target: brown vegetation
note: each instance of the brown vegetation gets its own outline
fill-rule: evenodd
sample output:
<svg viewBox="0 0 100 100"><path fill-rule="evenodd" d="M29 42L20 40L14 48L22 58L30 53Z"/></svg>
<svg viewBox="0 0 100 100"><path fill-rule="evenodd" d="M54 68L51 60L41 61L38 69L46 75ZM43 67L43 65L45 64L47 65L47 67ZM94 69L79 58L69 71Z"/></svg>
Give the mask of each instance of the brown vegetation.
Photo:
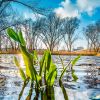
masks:
<svg viewBox="0 0 100 100"><path fill-rule="evenodd" d="M52 55L77 55L90 56L100 56L100 53L98 53L92 50L92 51L87 50L73 51L71 52L67 51L63 50L65 51L54 51L53 50ZM0 54L19 54L21 52L17 50L18 51L10 50L8 51L0 51ZM45 50L39 50L38 52L37 50L38 54L42 55L44 51Z"/></svg>

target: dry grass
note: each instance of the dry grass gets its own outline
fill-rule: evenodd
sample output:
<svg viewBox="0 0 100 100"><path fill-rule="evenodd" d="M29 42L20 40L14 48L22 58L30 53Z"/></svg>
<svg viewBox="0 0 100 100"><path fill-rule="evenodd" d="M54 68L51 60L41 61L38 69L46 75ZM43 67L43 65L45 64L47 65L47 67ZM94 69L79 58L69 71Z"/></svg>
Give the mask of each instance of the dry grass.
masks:
<svg viewBox="0 0 100 100"><path fill-rule="evenodd" d="M99 56L100 58L100 53L99 53L95 56Z"/></svg>
<svg viewBox="0 0 100 100"><path fill-rule="evenodd" d="M72 51L74 52L62 51L58 52L56 51L52 53L54 54L67 55L81 55L88 56L86 55L90 56L94 56L98 54L97 53L93 51L90 51L92 52L85 50L81 50L83 51Z"/></svg>
<svg viewBox="0 0 100 100"><path fill-rule="evenodd" d="M65 51L53 51L52 54L55 55L77 55L90 56L100 56L100 53L95 52L93 51L85 50L81 50L79 51L75 51L71 52ZM0 54L19 54L21 52L19 51L10 50L8 51L4 51L0 52ZM43 54L44 51L38 51L38 54L41 54L39 55Z"/></svg>

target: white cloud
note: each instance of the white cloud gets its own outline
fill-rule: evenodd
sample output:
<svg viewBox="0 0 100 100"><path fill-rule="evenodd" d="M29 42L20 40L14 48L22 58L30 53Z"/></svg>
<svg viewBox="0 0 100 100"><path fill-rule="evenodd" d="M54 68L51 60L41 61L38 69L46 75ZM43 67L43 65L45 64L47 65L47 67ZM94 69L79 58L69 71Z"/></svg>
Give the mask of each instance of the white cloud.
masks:
<svg viewBox="0 0 100 100"><path fill-rule="evenodd" d="M75 4L73 4L70 0L66 0L63 2L61 2L61 7L55 9L54 12L56 12L56 14L62 18L67 17L80 17L81 15L81 13L86 12L87 12L89 16L92 16L93 13L95 8L100 7L100 0L77 0Z"/></svg>
<svg viewBox="0 0 100 100"><path fill-rule="evenodd" d="M24 14L24 18L27 19L31 18L33 21L37 20L37 18L42 17L44 17L42 15L30 12L25 12Z"/></svg>
<svg viewBox="0 0 100 100"><path fill-rule="evenodd" d="M30 19L35 19L36 18L34 14L32 13L24 13L24 14L25 19L32 18Z"/></svg>
<svg viewBox="0 0 100 100"><path fill-rule="evenodd" d="M95 8L100 7L100 0L77 0L77 5L80 11L80 13L83 12L87 12L89 16L90 15L91 16L92 15Z"/></svg>
<svg viewBox="0 0 100 100"><path fill-rule="evenodd" d="M61 3L61 5L62 7L57 8L53 11L56 12L57 15L63 18L66 17L75 17L79 15L78 13L78 9L77 9L76 5L71 4L70 0L67 0Z"/></svg>

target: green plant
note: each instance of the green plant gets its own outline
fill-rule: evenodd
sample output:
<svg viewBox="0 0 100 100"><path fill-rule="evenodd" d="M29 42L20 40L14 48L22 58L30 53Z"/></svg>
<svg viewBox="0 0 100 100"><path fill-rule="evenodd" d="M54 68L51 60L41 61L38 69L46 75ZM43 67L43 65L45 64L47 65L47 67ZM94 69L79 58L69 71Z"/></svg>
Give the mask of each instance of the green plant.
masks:
<svg viewBox="0 0 100 100"><path fill-rule="evenodd" d="M74 66L80 58L81 56L80 55L78 56L71 61L65 66L64 65L63 61L59 55L59 57L61 61L61 63L63 67L63 69L60 76L59 80L61 80L68 67L71 66L71 71L73 79L73 81L77 81L78 77L76 76L75 71L73 68Z"/></svg>
<svg viewBox="0 0 100 100"><path fill-rule="evenodd" d="M81 56L80 55L78 56L75 58L73 58L75 59L71 61L72 71L71 69L72 73L73 81L77 81L78 78L76 74L75 75L75 70L73 68L77 62L80 58Z"/></svg>
<svg viewBox="0 0 100 100"><path fill-rule="evenodd" d="M59 84L62 90L65 100L68 100L68 96L66 90L63 85L62 81L60 80L59 79Z"/></svg>
<svg viewBox="0 0 100 100"><path fill-rule="evenodd" d="M34 54L35 56L34 52L33 54L28 51L26 47L26 44L21 31L20 30L17 34L12 28L8 28L7 31L8 36L12 39L19 43L20 45L20 50L23 57L24 63L26 68L26 72L25 74L19 63L16 57L14 57L14 61L16 65L19 69L20 73L21 76L24 81L24 83L27 78L32 82L30 83L33 83L35 82L36 83L35 86L38 90L39 86L39 81L41 80L41 76L39 76L34 66L34 60L33 59L35 58Z"/></svg>
<svg viewBox="0 0 100 100"><path fill-rule="evenodd" d="M38 89L39 89L42 84L39 84L42 82L43 74L44 74L45 85L49 86L53 86L55 79L57 76L57 70L55 65L52 60L50 51L45 51L44 55L40 61L39 64L40 62L40 69L39 74L36 70L34 66L36 64L36 60L38 60L37 54L36 51L33 51L31 54L26 47L26 43L24 39L21 31L20 30L17 34L12 28L8 28L7 33L10 38L14 40L20 44L20 49L24 62L26 68L26 72L24 73L23 69L21 67L19 62L16 57L14 57L14 61L19 70L21 77L23 80L24 81L28 78L34 83L35 81L35 88Z"/></svg>
<svg viewBox="0 0 100 100"><path fill-rule="evenodd" d="M22 68L21 67L19 62L16 57L14 57L14 61L19 70L21 78L25 81L26 80L26 76Z"/></svg>
<svg viewBox="0 0 100 100"><path fill-rule="evenodd" d="M45 51L43 58L40 60L40 74L41 76L44 71L44 76L45 84L48 86L52 86L54 83L55 79L57 76L57 70L56 66L53 62L52 60L50 51Z"/></svg>
<svg viewBox="0 0 100 100"><path fill-rule="evenodd" d="M11 38L20 44L20 50L23 57L24 62L26 67L26 76L29 77L32 81L36 81L36 84L38 82L40 78L37 72L34 67L33 62L34 55L27 50L25 41L23 37L22 33L20 30L17 34L13 29L9 28L8 28L7 32L9 37ZM15 57L16 66L17 65L21 70L22 76L23 74L23 70L22 72L21 66L20 68L17 60Z"/></svg>
<svg viewBox="0 0 100 100"><path fill-rule="evenodd" d="M54 100L54 90L53 86L55 81L57 77L57 68L54 62L53 62L51 54L49 50L45 51L44 54L40 60L38 58L37 52L35 51L31 52L30 53L26 47L26 43L24 39L21 31L18 32L18 33L13 30L12 28L8 28L7 33L10 38L19 43L20 47L20 49L24 62L26 71L24 72L22 68L22 66L20 66L20 64L16 57L14 57L14 61L19 70L21 78L22 78L24 82L24 87L23 85L22 90L19 95L19 99L17 100L21 100L20 99L23 93L25 87L28 83L30 80L31 82L29 94L27 97L27 100L31 99L31 97L33 89L33 83L35 86L36 95L35 98L37 98L41 89L42 86L45 85L46 85L46 88L45 93L43 93L43 90L42 93L43 94L47 93L48 98L49 97L51 92L52 90L53 92L53 99L52 97L49 98L52 98L52 100ZM71 64L72 72L72 76L75 82L78 79L73 68L73 67L79 59L81 57L79 56L77 57L73 60L69 62L66 66L64 66L63 61L60 57L63 68L63 72L62 70L59 80L59 83L61 87L63 92L65 91L64 86L62 84L61 80L69 65ZM35 66L35 65L39 65L37 66L40 67L39 73L36 69ZM66 92L64 95L68 100ZM44 96L45 98L45 95Z"/></svg>

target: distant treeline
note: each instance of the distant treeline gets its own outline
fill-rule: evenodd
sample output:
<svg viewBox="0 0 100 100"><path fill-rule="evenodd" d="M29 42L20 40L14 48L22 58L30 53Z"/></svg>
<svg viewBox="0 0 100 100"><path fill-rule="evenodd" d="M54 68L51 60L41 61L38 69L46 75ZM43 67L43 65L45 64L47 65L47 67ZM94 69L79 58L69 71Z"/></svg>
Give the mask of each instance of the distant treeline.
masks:
<svg viewBox="0 0 100 100"><path fill-rule="evenodd" d="M30 6L30 4L21 2L16 2L23 4L23 5L28 7L34 11L32 12L36 12L39 14L36 14L35 18L31 19L27 19L20 17L22 16L18 16L19 14L15 11L13 9L11 5L9 0L5 0L5 2L1 1L3 2L0 1L0 51L5 50L3 49L4 47L6 51L9 51L9 48L14 51L19 50L19 45L9 38L6 34L6 29L9 27L11 27L16 30L16 32L20 31L20 30L22 31L27 44L27 48L30 50L39 49L43 49L44 47L44 46L51 51L58 50L61 45L62 41L63 42L65 43L64 48L67 48L68 51L72 51L73 45L78 39L81 39L79 35L79 34L83 34L86 40L88 45L87 48L89 50L93 50L97 52L99 52L100 50L100 20L94 23L89 25L82 30L81 33L77 33L76 29L77 30L78 30L81 23L80 23L81 21L77 18L76 17L72 18L64 18L62 19L57 16L56 15L55 13L45 14L47 13L45 9L43 10L35 9ZM40 12L42 15L43 16L39 16ZM12 0L13 2L15 1L13 0ZM4 8L7 7L7 9Z"/></svg>

